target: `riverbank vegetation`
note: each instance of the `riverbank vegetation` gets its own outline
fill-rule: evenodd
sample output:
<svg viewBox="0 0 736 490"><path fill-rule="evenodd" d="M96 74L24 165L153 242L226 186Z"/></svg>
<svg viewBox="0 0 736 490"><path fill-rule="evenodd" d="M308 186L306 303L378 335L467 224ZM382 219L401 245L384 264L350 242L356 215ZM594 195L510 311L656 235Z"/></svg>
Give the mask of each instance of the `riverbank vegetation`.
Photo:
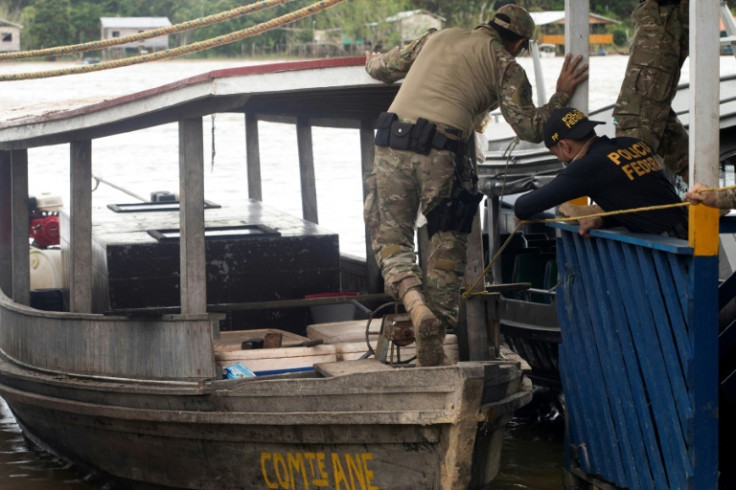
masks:
<svg viewBox="0 0 736 490"><path fill-rule="evenodd" d="M399 40L392 26L391 17L402 11L421 9L442 17L444 27L460 26L471 27L489 19L495 9L506 3L517 3L532 11L564 9L564 0L424 0L348 0L326 11L254 37L210 50L197 56L229 57L287 55L325 56L359 54L370 44L379 43L390 46ZM0 0L0 18L22 25L21 49L30 50L100 40L100 17L167 17L173 24L222 12L251 3L256 0ZM311 4L316 0L297 0L283 5L218 24L171 36L169 42L172 47L184 45L247 28ZM623 31L630 25L629 16L639 0L591 0L591 12L622 21L622 25L612 28ZM328 33L329 42L316 42L317 33Z"/></svg>

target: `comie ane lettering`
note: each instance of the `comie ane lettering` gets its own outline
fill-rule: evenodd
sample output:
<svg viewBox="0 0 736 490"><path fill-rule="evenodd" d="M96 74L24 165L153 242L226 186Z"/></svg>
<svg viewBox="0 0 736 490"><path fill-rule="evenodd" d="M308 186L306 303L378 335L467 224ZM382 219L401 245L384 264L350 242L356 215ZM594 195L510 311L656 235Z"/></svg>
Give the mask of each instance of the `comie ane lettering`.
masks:
<svg viewBox="0 0 736 490"><path fill-rule="evenodd" d="M375 475L369 468L369 463L373 458L372 453L341 454L337 453L309 452L286 453L274 452L263 452L261 456L261 469L267 488L272 489L314 489L327 487L336 489L355 490L380 490L371 483Z"/></svg>

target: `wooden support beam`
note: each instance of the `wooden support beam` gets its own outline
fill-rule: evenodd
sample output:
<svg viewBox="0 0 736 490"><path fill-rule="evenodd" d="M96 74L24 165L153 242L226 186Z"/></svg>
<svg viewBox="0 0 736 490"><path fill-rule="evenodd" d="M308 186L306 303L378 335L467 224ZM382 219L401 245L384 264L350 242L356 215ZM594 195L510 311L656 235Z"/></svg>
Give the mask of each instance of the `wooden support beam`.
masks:
<svg viewBox="0 0 736 490"><path fill-rule="evenodd" d="M693 476L688 483L691 488L718 488L718 406L718 355L719 351L718 332L718 215L715 209L707 209L700 206L690 209L690 243L694 248L694 258L690 275L692 298L692 324L688 331L693 349L692 370L688 372L692 382L691 394L693 413L688 429L692 436L689 453L693 466ZM690 32L689 36L690 70L689 179L690 183L701 182L709 186L719 184L719 121L720 83L719 31L713 28L719 24L719 2L695 1L689 3Z"/></svg>
<svg viewBox="0 0 736 490"><path fill-rule="evenodd" d="M180 279L181 313L186 315L206 314L206 285L204 223L204 158L203 125L201 118L184 119L179 122L179 157L180 191Z"/></svg>
<svg viewBox="0 0 736 490"><path fill-rule="evenodd" d="M11 217L12 213L11 206L11 154L7 151L0 151L0 289L8 296L12 296L12 246Z"/></svg>
<svg viewBox="0 0 736 490"><path fill-rule="evenodd" d="M263 201L262 186L262 182L260 158L259 133L258 128L258 119L256 115L252 113L245 113L246 147L246 157L248 185L248 198L260 201Z"/></svg>
<svg viewBox="0 0 736 490"><path fill-rule="evenodd" d="M465 302L465 322L467 331L465 333L468 360L488 360L491 356L491 347L493 347L493 358L498 354L497 346L490 346L489 341L489 325L487 325L486 305L484 301L470 299ZM465 284L474 284L479 277L483 276L484 265L480 218L480 212L476 212L470 234L467 237L466 267L464 280ZM475 139L473 135L469 141L468 155L476 156ZM479 292L485 289L485 278L482 278L476 288Z"/></svg>
<svg viewBox="0 0 736 490"><path fill-rule="evenodd" d="M311 126L306 118L298 117L296 125L299 163L301 183L302 205L303 219L316 223L318 223L318 210L316 189Z"/></svg>
<svg viewBox="0 0 736 490"><path fill-rule="evenodd" d="M373 172L375 153L374 138L375 140L374 129L375 124L374 120L368 120L364 119L360 121L360 134L361 166L364 183L365 177ZM372 250L371 239L371 233L367 226L365 228L366 263L367 277L367 281L369 292L378 292L384 290L381 272ZM364 184L363 189L364 203L368 190Z"/></svg>
<svg viewBox="0 0 736 490"><path fill-rule="evenodd" d="M29 236L28 181L28 150L12 150L11 155L11 229L12 269L13 273L12 288L12 298L15 302L26 305L30 304Z"/></svg>
<svg viewBox="0 0 736 490"><path fill-rule="evenodd" d="M590 7L589 2L576 0L565 0L565 52L570 53L574 56L579 55L583 55L583 63L588 63L590 49L589 40L590 25L589 23ZM589 98L589 85L587 80L578 86L570 102L570 105L586 113L588 112Z"/></svg>
<svg viewBox="0 0 736 490"><path fill-rule="evenodd" d="M91 140L72 142L70 148L70 179L71 183L70 194L70 262L69 269L70 311L84 313L91 312L92 304L92 270L90 266L92 262L92 185Z"/></svg>

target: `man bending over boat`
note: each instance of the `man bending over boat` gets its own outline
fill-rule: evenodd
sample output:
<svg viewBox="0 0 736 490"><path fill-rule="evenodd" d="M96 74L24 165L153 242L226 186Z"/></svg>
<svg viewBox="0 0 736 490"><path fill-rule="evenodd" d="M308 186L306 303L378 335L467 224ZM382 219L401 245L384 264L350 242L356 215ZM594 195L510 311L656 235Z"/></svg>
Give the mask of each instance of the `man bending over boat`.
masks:
<svg viewBox="0 0 736 490"><path fill-rule="evenodd" d="M550 182L542 187L520 197L516 201L514 209L517 218L524 220L546 210L583 196L588 196L604 211L611 211L677 203L681 202L672 185L665 176L659 159L648 145L642 141L631 137L610 138L596 135L595 126L601 122L590 120L580 111L570 106L553 111L544 128L544 140L547 147L566 167ZM676 207L602 217L580 219L579 233L587 237L591 228L622 226L633 232L661 234L666 236L687 239L687 213L683 207Z"/></svg>
<svg viewBox="0 0 736 490"><path fill-rule="evenodd" d="M465 155L466 144L475 126L488 111L500 107L505 118L522 139L538 142L542 140L542 127L551 111L566 104L577 86L587 78L587 65L577 68L582 58L566 56L557 84L557 91L544 107L533 106L530 82L514 58L527 46L536 25L525 10L514 4L499 8L491 21L472 30L454 28L429 32L405 46L397 47L382 55L367 54L366 70L374 78L390 83L406 77L388 111L378 118L374 170L365 176L367 195L364 210L365 221L371 233L373 252L382 271L387 293L402 301L412 320L417 344L417 365L429 366L449 363L442 347L447 327L455 327L458 317L460 283L465 270L467 236L480 199L474 165ZM414 253L414 236L418 210L427 218L430 239L424 282Z"/></svg>

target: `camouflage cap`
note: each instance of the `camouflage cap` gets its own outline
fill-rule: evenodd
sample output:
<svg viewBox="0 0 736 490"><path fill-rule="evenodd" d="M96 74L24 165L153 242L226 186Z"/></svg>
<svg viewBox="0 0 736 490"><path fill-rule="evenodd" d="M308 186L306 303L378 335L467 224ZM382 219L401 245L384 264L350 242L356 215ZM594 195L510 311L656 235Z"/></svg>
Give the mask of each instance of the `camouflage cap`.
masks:
<svg viewBox="0 0 736 490"><path fill-rule="evenodd" d="M513 4L509 4L501 7L497 10L491 22L512 32L526 39L531 39L533 36L535 24L532 18L524 8ZM508 22L502 18L499 18L499 14L502 14L509 18Z"/></svg>

